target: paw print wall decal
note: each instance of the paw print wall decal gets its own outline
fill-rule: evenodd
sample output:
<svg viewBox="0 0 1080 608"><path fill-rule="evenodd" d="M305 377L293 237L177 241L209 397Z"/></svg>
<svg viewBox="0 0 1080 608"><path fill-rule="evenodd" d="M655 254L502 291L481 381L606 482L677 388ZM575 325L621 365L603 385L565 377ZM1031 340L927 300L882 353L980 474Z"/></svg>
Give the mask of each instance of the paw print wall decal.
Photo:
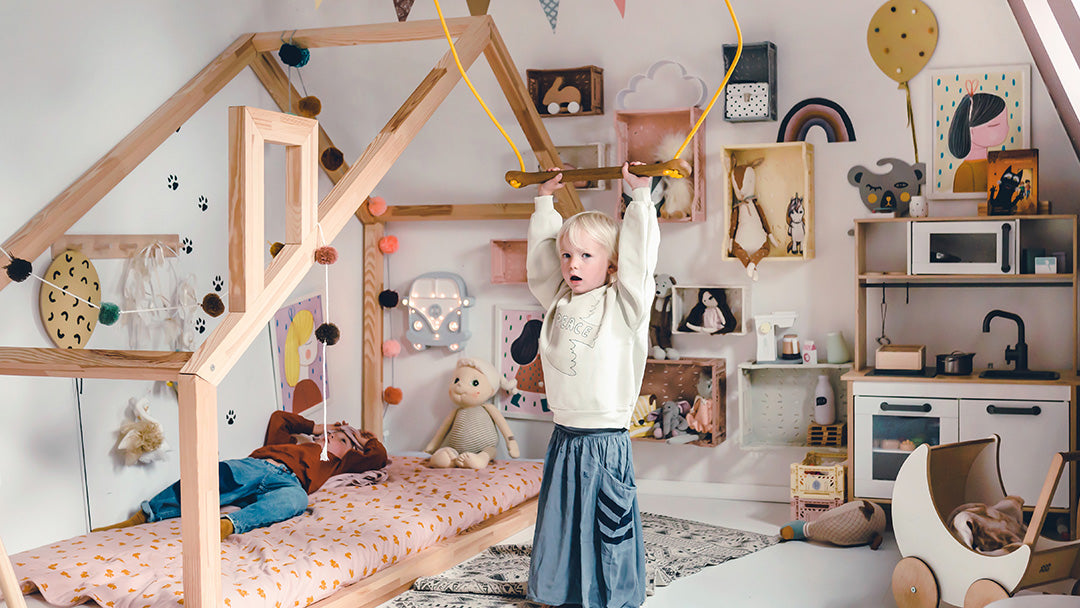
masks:
<svg viewBox="0 0 1080 608"><path fill-rule="evenodd" d="M192 253L193 249L193 242L190 238L185 237L182 241L180 246L181 250L188 254Z"/></svg>
<svg viewBox="0 0 1080 608"><path fill-rule="evenodd" d="M213 288L215 292L221 292L223 289L224 283L223 279L220 275L216 275L213 280Z"/></svg>
<svg viewBox="0 0 1080 608"><path fill-rule="evenodd" d="M235 423L236 418L236 414L234 410L228 410L226 420L227 424L231 425Z"/></svg>
<svg viewBox="0 0 1080 608"><path fill-rule="evenodd" d="M196 330L199 334L203 334L206 330L206 324L204 319L198 318L195 322L194 326Z"/></svg>
<svg viewBox="0 0 1080 608"><path fill-rule="evenodd" d="M208 208L208 201L205 196L200 195L197 202L197 205L200 210L205 212Z"/></svg>
<svg viewBox="0 0 1080 608"><path fill-rule="evenodd" d="M179 183L177 176L173 175L169 175L167 181L167 188L168 188L174 191L178 189Z"/></svg>

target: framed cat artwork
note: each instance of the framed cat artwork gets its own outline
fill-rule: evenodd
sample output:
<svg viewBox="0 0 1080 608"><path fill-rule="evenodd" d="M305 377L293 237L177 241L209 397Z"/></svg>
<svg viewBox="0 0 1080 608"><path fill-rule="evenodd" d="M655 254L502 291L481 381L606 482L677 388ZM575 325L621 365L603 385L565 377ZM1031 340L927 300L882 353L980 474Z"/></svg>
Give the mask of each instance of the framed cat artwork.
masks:
<svg viewBox="0 0 1080 608"><path fill-rule="evenodd" d="M1038 149L1033 149L990 151L988 155L987 178L988 188L986 204L979 204L979 215L1032 215L1037 213L1038 203Z"/></svg>

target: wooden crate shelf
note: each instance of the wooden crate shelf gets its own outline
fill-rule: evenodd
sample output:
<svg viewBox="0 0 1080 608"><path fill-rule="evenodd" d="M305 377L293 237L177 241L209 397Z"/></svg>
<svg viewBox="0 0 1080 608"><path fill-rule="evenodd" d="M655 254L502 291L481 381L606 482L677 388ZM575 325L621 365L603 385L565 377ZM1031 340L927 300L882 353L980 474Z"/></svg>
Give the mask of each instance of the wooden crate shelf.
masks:
<svg viewBox="0 0 1080 608"><path fill-rule="evenodd" d="M727 435L726 412L726 364L724 359L689 357L685 357L677 360L661 360L651 359L647 360L641 391L641 395L655 395L657 406L667 401L686 400L692 404L699 393L699 381L704 375L712 379L708 397L713 409L713 429L705 438L687 444L709 447L715 447L725 440ZM666 443L666 439L655 439L650 437L632 439L636 441L659 443Z"/></svg>

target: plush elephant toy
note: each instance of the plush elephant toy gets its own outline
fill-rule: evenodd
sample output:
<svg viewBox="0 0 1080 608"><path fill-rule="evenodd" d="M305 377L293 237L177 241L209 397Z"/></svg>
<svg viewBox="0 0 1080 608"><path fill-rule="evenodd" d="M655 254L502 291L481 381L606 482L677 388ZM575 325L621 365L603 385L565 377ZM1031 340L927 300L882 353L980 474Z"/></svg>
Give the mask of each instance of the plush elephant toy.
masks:
<svg viewBox="0 0 1080 608"><path fill-rule="evenodd" d="M685 417L683 409L679 402L673 401L666 401L661 405L656 424L653 429L654 437L658 439L667 438L688 433L689 425Z"/></svg>

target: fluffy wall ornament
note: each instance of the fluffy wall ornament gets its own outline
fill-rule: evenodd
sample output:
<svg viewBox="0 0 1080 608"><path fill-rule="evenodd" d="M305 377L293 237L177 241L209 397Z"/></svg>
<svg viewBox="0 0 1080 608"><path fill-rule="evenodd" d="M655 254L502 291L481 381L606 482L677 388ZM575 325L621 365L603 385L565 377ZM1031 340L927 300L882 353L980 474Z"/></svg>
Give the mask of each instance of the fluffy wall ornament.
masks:
<svg viewBox="0 0 1080 608"><path fill-rule="evenodd" d="M144 397L139 399L134 398L130 400L130 412L133 419L123 424L119 430L119 440L116 447L117 451L124 455L125 465L146 464L165 459L165 453L169 448L165 439L162 425L149 414L150 401Z"/></svg>
<svg viewBox="0 0 1080 608"><path fill-rule="evenodd" d="M377 196L368 198L368 209L371 214L375 216L379 216L386 212L387 208L387 204L384 198L380 196Z"/></svg>
<svg viewBox="0 0 1080 608"><path fill-rule="evenodd" d="M378 244L379 250L385 254L390 254L395 253L398 249L399 244L396 236L391 235L389 236L385 236L379 239Z"/></svg>

